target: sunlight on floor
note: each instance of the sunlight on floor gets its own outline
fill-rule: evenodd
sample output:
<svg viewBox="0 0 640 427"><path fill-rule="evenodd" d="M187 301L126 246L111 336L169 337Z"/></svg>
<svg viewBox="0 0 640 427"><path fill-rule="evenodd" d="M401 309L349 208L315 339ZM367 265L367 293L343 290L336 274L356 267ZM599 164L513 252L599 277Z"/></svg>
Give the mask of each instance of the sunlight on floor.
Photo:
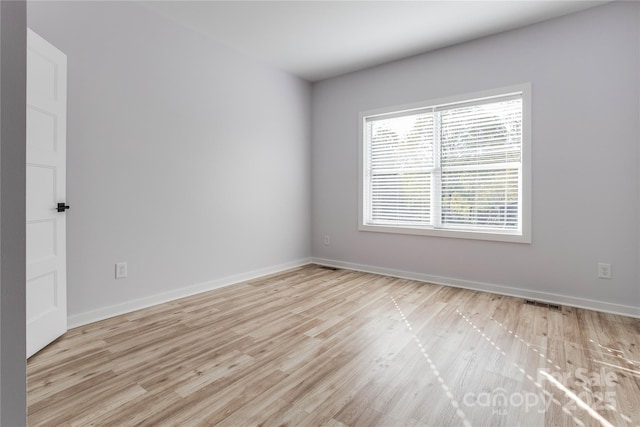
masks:
<svg viewBox="0 0 640 427"><path fill-rule="evenodd" d="M433 373L452 405L456 410L456 414L461 420L465 427L472 427L464 412L460 407L461 406L451 392L449 387L441 376L436 366L433 362L417 335L413 333L414 340L420 349L423 355L426 359ZM413 328L403 312L402 311L394 298L391 295L390 298L393 302L396 308L409 330L413 332Z"/></svg>

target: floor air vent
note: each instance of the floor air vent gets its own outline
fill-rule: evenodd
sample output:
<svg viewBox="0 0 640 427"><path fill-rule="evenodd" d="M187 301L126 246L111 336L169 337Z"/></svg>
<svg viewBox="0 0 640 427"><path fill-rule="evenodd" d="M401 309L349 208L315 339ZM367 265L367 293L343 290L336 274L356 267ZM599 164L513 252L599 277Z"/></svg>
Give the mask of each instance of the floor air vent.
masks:
<svg viewBox="0 0 640 427"><path fill-rule="evenodd" d="M334 271L337 271L338 269L334 267L328 266L321 266L323 265L319 266L322 270L323 269Z"/></svg>
<svg viewBox="0 0 640 427"><path fill-rule="evenodd" d="M526 305L530 305L547 308L551 310L561 311L561 307L560 305L543 302L534 300L525 299L524 302Z"/></svg>

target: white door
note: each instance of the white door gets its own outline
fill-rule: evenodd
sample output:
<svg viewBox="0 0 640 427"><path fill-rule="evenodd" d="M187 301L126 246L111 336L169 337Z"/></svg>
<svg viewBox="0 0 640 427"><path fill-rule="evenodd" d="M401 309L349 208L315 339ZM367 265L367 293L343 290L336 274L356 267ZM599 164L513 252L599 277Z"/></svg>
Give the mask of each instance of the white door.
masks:
<svg viewBox="0 0 640 427"><path fill-rule="evenodd" d="M31 356L67 331L66 286L66 228L65 211L58 212L58 203L66 203L66 56L53 46L32 31L28 29L27 44L27 93L26 240L27 279L26 287L27 357Z"/></svg>

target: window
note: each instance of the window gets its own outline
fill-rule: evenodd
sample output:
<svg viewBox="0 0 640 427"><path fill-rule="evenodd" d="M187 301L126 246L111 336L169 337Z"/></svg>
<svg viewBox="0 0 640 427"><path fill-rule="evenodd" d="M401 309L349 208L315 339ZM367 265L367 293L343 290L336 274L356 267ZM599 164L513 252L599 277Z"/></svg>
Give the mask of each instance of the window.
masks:
<svg viewBox="0 0 640 427"><path fill-rule="evenodd" d="M360 113L361 133L360 230L530 243L530 85L520 86L406 106Z"/></svg>

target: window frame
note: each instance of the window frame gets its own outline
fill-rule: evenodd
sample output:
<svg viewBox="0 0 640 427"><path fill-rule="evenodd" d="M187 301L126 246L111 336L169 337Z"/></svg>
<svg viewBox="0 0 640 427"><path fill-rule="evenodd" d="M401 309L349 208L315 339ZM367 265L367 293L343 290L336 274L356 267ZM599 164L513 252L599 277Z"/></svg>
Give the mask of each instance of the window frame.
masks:
<svg viewBox="0 0 640 427"><path fill-rule="evenodd" d="M531 175L531 122L531 82L516 85L477 92L462 94L449 97L363 111L359 112L358 150L358 230L363 231L455 238L531 244ZM410 225L381 225L365 223L367 209L371 207L371 202L366 203L365 198L369 197L368 190L369 180L366 175L367 171L365 167L368 155L367 132L367 119L376 116L402 116L415 110L432 109L439 109L453 104L472 103L481 103L489 99L503 97L522 93L522 140L521 163L521 179L519 197L519 202L521 221L519 230L472 230L430 227L417 227ZM437 185L436 192L441 189Z"/></svg>

